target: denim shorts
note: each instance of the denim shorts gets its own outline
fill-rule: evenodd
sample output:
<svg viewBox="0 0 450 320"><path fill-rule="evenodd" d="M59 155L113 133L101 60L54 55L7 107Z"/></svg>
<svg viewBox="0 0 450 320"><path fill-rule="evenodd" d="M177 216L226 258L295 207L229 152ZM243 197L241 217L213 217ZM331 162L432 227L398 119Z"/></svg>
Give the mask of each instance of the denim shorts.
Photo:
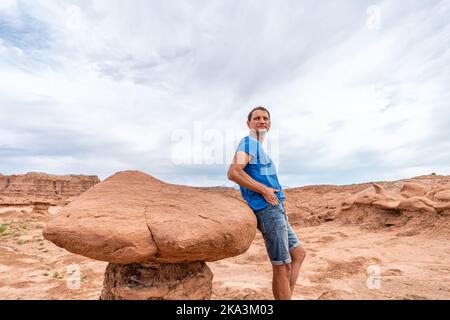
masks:
<svg viewBox="0 0 450 320"><path fill-rule="evenodd" d="M270 205L262 210L255 212L257 220L257 229L261 232L265 242L267 252L272 264L275 265L291 264L290 250L291 250L297 247L301 244L289 223L283 203L278 205L274 206Z"/></svg>

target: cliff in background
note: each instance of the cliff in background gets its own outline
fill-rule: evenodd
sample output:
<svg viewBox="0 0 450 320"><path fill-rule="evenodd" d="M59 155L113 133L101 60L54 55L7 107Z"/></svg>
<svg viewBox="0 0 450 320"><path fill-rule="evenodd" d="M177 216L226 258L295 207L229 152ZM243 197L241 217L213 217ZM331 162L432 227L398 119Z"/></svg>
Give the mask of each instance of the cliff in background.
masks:
<svg viewBox="0 0 450 320"><path fill-rule="evenodd" d="M97 176L79 175L53 175L42 173L29 173L22 175L4 175L0 174L0 206L17 205L27 205L39 203L51 205L63 205L70 200L71 197L76 197L96 184L101 181Z"/></svg>

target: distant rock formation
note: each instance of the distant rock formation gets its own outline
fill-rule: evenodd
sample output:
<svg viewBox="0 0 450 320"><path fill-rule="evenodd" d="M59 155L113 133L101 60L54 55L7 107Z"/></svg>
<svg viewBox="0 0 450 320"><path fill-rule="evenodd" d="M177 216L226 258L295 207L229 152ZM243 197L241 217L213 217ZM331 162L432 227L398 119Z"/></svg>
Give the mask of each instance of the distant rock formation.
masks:
<svg viewBox="0 0 450 320"><path fill-rule="evenodd" d="M117 173L90 189L65 207L61 211L47 226L43 232L45 238L71 252L99 260L110 262L106 270L102 299L209 299L212 292L212 275L204 261L214 261L242 254L248 249L256 234L256 219L250 208L243 202L233 197L191 187L165 183L139 171L126 171Z"/></svg>
<svg viewBox="0 0 450 320"><path fill-rule="evenodd" d="M424 177L383 184L373 183L370 187L354 194L343 201L339 215L339 219L342 221L364 225L372 229L397 226L402 226L413 223L417 228L417 233L429 227L437 226L440 230L447 229L449 223L450 209L450 186L448 179L438 179L434 174L428 178ZM444 231L448 234L449 230Z"/></svg>
<svg viewBox="0 0 450 320"><path fill-rule="evenodd" d="M65 205L72 197L76 197L97 184L100 180L97 176L77 175L53 175L42 173L28 173L23 175L4 175L0 174L0 206L29 205L36 205L40 211L44 206Z"/></svg>
<svg viewBox="0 0 450 320"><path fill-rule="evenodd" d="M282 190L286 196L285 205L291 225L299 227L310 227L332 222L352 223L368 229L378 229L405 226L408 230L400 232L405 235L419 233L428 234L432 237L444 237L449 234L450 226L450 210L448 206L450 199L450 176L432 174L395 181L389 181L336 186L338 185L314 185ZM203 188L209 191L234 197L242 200L239 190L228 188Z"/></svg>

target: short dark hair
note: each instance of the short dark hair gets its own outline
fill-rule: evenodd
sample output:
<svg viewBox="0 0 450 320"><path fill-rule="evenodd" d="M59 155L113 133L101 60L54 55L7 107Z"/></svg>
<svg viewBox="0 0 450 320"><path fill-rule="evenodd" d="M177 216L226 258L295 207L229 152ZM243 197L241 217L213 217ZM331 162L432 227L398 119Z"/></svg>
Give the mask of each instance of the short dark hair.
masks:
<svg viewBox="0 0 450 320"><path fill-rule="evenodd" d="M248 121L251 121L253 112L257 110L259 110L267 112L269 116L269 120L271 116L270 117L270 113L265 107L259 106L257 107L252 110L251 111L248 116Z"/></svg>

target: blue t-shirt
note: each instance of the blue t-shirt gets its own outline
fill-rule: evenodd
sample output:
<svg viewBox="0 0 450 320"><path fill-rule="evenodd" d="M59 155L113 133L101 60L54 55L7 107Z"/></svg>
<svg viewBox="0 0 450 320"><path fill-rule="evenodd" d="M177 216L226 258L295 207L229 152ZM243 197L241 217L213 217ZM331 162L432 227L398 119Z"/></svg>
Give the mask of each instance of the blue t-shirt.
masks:
<svg viewBox="0 0 450 320"><path fill-rule="evenodd" d="M255 138L251 136L247 136L241 140L237 148L236 152L242 151L250 155L251 158L244 170L248 175L256 181L268 187L279 190L275 194L281 202L284 202L285 197L282 191L282 188L278 180L275 164L269 156L265 152L260 142ZM258 193L240 186L241 194L248 204L255 212L263 209L269 205L261 194Z"/></svg>

